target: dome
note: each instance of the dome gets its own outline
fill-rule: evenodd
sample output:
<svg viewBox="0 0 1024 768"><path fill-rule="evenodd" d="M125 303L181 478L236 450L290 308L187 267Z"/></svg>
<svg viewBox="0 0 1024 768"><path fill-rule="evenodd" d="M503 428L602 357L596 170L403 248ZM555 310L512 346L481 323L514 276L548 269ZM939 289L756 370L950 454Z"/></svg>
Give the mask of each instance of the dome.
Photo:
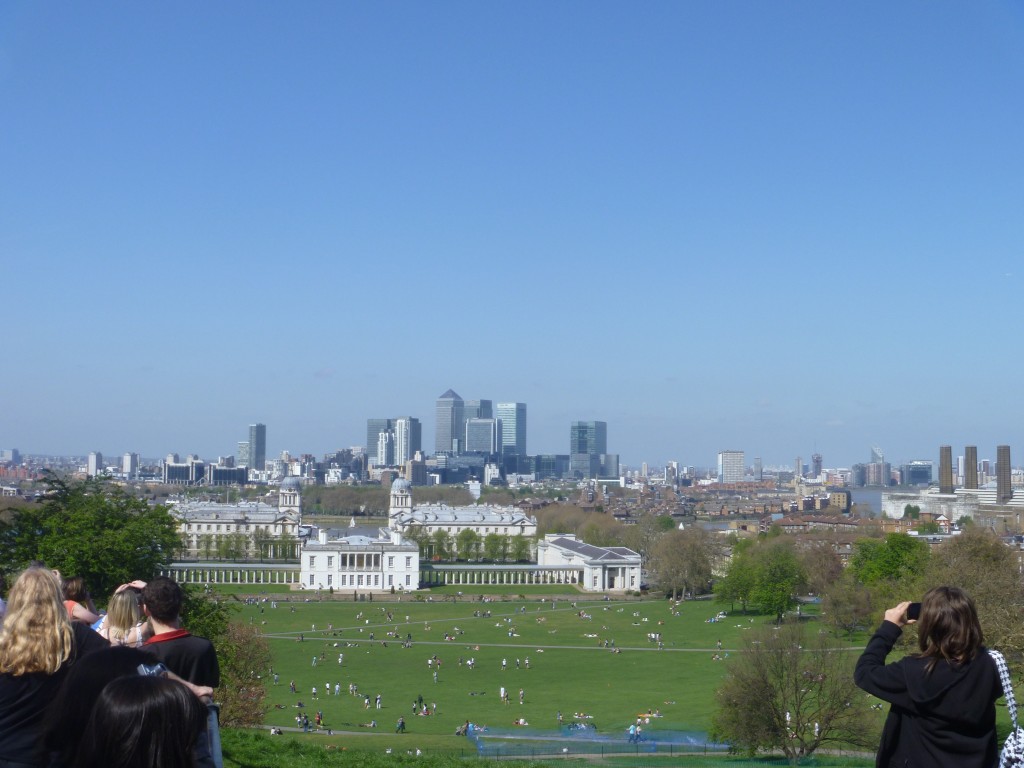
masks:
<svg viewBox="0 0 1024 768"><path fill-rule="evenodd" d="M403 478L399 478L393 481L391 488L392 493L400 491L411 492L411 483Z"/></svg>
<svg viewBox="0 0 1024 768"><path fill-rule="evenodd" d="M281 490L293 490L300 493L302 488L302 483L300 478L292 476L286 478L281 482L280 487Z"/></svg>

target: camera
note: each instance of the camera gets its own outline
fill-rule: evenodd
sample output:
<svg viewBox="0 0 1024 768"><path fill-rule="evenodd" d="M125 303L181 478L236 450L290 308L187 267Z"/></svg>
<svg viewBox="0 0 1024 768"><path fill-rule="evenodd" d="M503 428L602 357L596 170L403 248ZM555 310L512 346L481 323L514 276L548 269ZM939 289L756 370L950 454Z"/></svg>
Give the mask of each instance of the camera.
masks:
<svg viewBox="0 0 1024 768"><path fill-rule="evenodd" d="M138 674L144 676L154 676L165 677L168 671L167 667L162 663L158 663L154 664L139 664L137 668Z"/></svg>
<svg viewBox="0 0 1024 768"><path fill-rule="evenodd" d="M913 602L908 606L906 614L908 621L915 621L919 619L921 608L921 602Z"/></svg>

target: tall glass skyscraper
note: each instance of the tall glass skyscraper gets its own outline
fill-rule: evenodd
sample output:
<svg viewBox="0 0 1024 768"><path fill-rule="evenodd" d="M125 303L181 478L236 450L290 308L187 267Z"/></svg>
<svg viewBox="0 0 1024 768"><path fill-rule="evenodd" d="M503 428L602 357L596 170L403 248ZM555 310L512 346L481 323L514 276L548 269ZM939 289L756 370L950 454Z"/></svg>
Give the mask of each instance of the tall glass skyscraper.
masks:
<svg viewBox="0 0 1024 768"><path fill-rule="evenodd" d="M500 420L502 433L501 438L502 454L507 455L526 456L526 431L527 427L526 416L526 404L516 402L496 403L495 413L496 418Z"/></svg>
<svg viewBox="0 0 1024 768"><path fill-rule="evenodd" d="M450 388L439 397L436 403L435 454L454 452L459 452L464 438L464 400Z"/></svg>
<svg viewBox="0 0 1024 768"><path fill-rule="evenodd" d="M599 476L601 472L602 457L607 454L607 423L602 421L595 421L585 422L577 421L570 424L570 475L579 478L591 478ZM615 474L617 475L618 469L616 465Z"/></svg>
<svg viewBox="0 0 1024 768"><path fill-rule="evenodd" d="M258 471L262 471L265 469L266 457L266 425L259 423L250 425L249 430L249 453L250 467Z"/></svg>

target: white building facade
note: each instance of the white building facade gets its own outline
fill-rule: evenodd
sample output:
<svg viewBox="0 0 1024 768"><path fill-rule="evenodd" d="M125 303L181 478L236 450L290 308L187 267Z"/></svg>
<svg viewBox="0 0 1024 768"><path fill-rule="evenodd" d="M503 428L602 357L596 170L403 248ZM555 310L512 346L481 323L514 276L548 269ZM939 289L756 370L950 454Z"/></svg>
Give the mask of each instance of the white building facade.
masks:
<svg viewBox="0 0 1024 768"><path fill-rule="evenodd" d="M315 539L310 539L303 548L300 560L300 583L304 589L361 592L386 592L411 591L418 589L420 562L418 545L404 539L399 532L386 528L351 528L341 532L319 529Z"/></svg>
<svg viewBox="0 0 1024 768"><path fill-rule="evenodd" d="M537 563L539 567L572 567L578 570L578 576L573 580L587 592L622 592L639 589L641 584L641 555L624 547L600 547L584 543L571 534L548 534L537 544Z"/></svg>

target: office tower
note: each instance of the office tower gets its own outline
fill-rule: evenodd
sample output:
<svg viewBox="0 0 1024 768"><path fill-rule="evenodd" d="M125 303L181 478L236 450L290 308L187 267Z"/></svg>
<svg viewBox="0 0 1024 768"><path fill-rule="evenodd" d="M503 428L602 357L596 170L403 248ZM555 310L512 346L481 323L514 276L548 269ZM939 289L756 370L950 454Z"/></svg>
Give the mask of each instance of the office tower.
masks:
<svg viewBox="0 0 1024 768"><path fill-rule="evenodd" d="M502 436L501 443L502 453L506 455L513 455L526 456L526 404L517 402L497 403L495 412L496 416L501 422Z"/></svg>
<svg viewBox="0 0 1024 768"><path fill-rule="evenodd" d="M412 459L416 452L421 451L421 440L422 430L420 422L417 418L407 416L395 419L392 428L394 435L394 464L402 466Z"/></svg>
<svg viewBox="0 0 1024 768"><path fill-rule="evenodd" d="M250 425L249 430L249 450L250 468L260 471L264 471L266 460L266 425L259 423Z"/></svg>
<svg viewBox="0 0 1024 768"><path fill-rule="evenodd" d="M794 471L794 478L798 479L803 477L802 461L802 457L797 456L795 460Z"/></svg>
<svg viewBox="0 0 1024 768"><path fill-rule="evenodd" d="M879 463L879 464L884 462L884 454L881 448L877 447L871 447L871 463Z"/></svg>
<svg viewBox="0 0 1024 768"><path fill-rule="evenodd" d="M997 499L998 503L1007 503L1012 499L1013 495L1011 482L1010 445L999 445L997 449L996 474L997 478Z"/></svg>
<svg viewBox="0 0 1024 768"><path fill-rule="evenodd" d="M20 450L12 448L13 449L0 449L0 464L8 464L12 466L18 466L21 462Z"/></svg>
<svg viewBox="0 0 1024 768"><path fill-rule="evenodd" d="M376 458L374 464L377 466L394 466L396 462L395 459L395 446L394 433L391 431L384 431L379 433L376 451Z"/></svg>
<svg viewBox="0 0 1024 768"><path fill-rule="evenodd" d="M139 454L129 452L124 454L122 462L122 474L129 479L134 478L138 475L139 467Z"/></svg>
<svg viewBox="0 0 1024 768"><path fill-rule="evenodd" d="M939 484L939 490L941 494L953 494L954 488L952 462L952 448L948 445L942 445L940 449Z"/></svg>
<svg viewBox="0 0 1024 768"><path fill-rule="evenodd" d="M474 417L466 419L465 425L465 452L472 453L497 454L500 440L500 421L493 418L479 418Z"/></svg>
<svg viewBox="0 0 1024 768"><path fill-rule="evenodd" d="M250 445L248 441L238 441L237 446L236 465L239 466L250 467Z"/></svg>
<svg viewBox="0 0 1024 768"><path fill-rule="evenodd" d="M977 446L966 446L964 458L964 488L969 489L978 489L978 471Z"/></svg>
<svg viewBox="0 0 1024 768"><path fill-rule="evenodd" d="M435 454L460 452L464 419L464 400L450 388L439 397L436 403Z"/></svg>
<svg viewBox="0 0 1024 768"><path fill-rule="evenodd" d="M485 400L480 399L476 400L464 400L464 418L467 420L471 418L488 419L494 418L493 409L493 404L491 400Z"/></svg>
<svg viewBox="0 0 1024 768"><path fill-rule="evenodd" d="M593 478L601 475L601 456L607 454L607 423L602 421L577 421L570 424L570 476L578 478Z"/></svg>
<svg viewBox="0 0 1024 768"><path fill-rule="evenodd" d="M762 461L761 457L756 457L754 461L754 479L759 482L763 480L763 468Z"/></svg>
<svg viewBox="0 0 1024 768"><path fill-rule="evenodd" d="M97 477L103 472L104 466L103 457L101 452L96 451L88 453L87 466L87 477Z"/></svg>
<svg viewBox="0 0 1024 768"><path fill-rule="evenodd" d="M743 481L745 469L744 452L735 450L728 450L718 453L718 481L721 483L735 483Z"/></svg>
<svg viewBox="0 0 1024 768"><path fill-rule="evenodd" d="M821 477L823 469L823 459L822 455L818 453L814 453L812 456L812 462L811 475L813 478L817 478Z"/></svg>
<svg viewBox="0 0 1024 768"><path fill-rule="evenodd" d="M394 423L392 419L382 418L372 418L367 420L366 453L369 459L370 465L377 465L377 452L380 434L389 432L393 429Z"/></svg>

